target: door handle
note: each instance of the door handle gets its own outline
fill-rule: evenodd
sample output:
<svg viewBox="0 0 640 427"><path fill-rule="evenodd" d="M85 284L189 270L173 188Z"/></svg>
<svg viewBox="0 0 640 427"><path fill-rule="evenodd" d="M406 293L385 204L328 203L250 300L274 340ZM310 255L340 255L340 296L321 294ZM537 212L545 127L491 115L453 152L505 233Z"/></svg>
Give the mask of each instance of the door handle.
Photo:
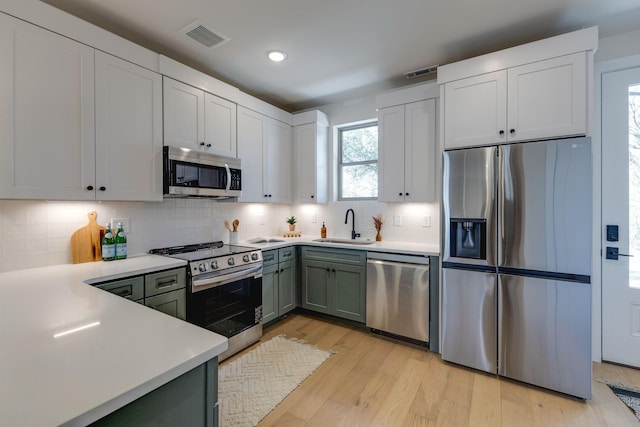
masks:
<svg viewBox="0 0 640 427"><path fill-rule="evenodd" d="M615 247L606 247L606 259L617 260L618 260L619 256L632 257L634 256L630 254L627 254L619 253L619 248Z"/></svg>

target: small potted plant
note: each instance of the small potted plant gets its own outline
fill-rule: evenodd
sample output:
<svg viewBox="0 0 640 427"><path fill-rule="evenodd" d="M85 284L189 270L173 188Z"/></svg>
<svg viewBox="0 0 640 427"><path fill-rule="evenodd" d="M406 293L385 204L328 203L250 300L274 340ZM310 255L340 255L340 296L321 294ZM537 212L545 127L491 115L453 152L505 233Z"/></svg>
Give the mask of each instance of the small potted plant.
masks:
<svg viewBox="0 0 640 427"><path fill-rule="evenodd" d="M297 221L295 217L296 216L292 216L288 218L287 217L286 221L289 225L289 231L295 231L295 225Z"/></svg>

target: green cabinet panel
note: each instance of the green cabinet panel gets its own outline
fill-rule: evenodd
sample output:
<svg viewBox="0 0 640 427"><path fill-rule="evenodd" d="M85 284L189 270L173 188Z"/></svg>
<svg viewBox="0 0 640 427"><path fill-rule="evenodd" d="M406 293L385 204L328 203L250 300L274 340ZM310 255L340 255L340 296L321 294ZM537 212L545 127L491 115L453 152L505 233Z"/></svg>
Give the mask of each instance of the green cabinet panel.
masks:
<svg viewBox="0 0 640 427"><path fill-rule="evenodd" d="M216 357L149 393L110 414L91 424L92 427L121 426L174 426L197 427L215 427L219 425L218 414L217 379L218 361Z"/></svg>
<svg viewBox="0 0 640 427"><path fill-rule="evenodd" d="M362 251L328 248L302 247L301 278L302 307L314 311L327 314L362 323L366 322L366 252Z"/></svg>
<svg viewBox="0 0 640 427"><path fill-rule="evenodd" d="M335 294L334 298L335 310L333 314L339 317L364 323L366 320L365 310L366 300L366 267L336 264L334 269L332 269L332 274L335 281Z"/></svg>
<svg viewBox="0 0 640 427"><path fill-rule="evenodd" d="M186 319L186 290L185 288L173 291L145 298L145 305L159 311L177 318L184 320Z"/></svg>
<svg viewBox="0 0 640 427"><path fill-rule="evenodd" d="M115 294L121 297L134 301L142 300L144 297L144 280L142 276L139 276L130 278L97 284L96 287Z"/></svg>
<svg viewBox="0 0 640 427"><path fill-rule="evenodd" d="M156 295L184 288L186 287L186 270L183 268L154 273L145 275L145 297Z"/></svg>
<svg viewBox="0 0 640 427"><path fill-rule="evenodd" d="M263 324L273 320L285 314L294 309L297 305L297 282L296 251L295 247L288 247L277 250L263 251L263 275L262 279L263 299Z"/></svg>
<svg viewBox="0 0 640 427"><path fill-rule="evenodd" d="M263 267L262 286L262 295L263 299L262 303L263 309L263 314L262 323L266 323L278 317L279 294L278 293L278 282L277 278L278 266L277 262Z"/></svg>

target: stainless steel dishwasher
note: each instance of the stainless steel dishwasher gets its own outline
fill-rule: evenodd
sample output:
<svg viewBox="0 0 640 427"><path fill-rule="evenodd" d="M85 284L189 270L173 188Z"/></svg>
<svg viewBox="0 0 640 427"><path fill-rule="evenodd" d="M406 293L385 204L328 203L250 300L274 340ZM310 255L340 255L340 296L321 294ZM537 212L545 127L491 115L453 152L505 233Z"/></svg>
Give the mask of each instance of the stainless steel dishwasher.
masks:
<svg viewBox="0 0 640 427"><path fill-rule="evenodd" d="M366 326L378 331L386 332L396 335L425 343L429 343L429 314L430 300L429 277L429 257L418 256L368 252L367 259L366 318Z"/></svg>

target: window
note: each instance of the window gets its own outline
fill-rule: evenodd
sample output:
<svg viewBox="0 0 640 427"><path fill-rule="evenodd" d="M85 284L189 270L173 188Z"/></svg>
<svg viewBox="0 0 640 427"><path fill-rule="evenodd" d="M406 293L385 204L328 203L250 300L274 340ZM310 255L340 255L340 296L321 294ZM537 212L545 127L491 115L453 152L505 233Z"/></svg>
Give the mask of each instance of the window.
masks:
<svg viewBox="0 0 640 427"><path fill-rule="evenodd" d="M339 200L366 199L376 199L378 194L378 129L377 121L339 129L338 142L339 155L338 162Z"/></svg>

